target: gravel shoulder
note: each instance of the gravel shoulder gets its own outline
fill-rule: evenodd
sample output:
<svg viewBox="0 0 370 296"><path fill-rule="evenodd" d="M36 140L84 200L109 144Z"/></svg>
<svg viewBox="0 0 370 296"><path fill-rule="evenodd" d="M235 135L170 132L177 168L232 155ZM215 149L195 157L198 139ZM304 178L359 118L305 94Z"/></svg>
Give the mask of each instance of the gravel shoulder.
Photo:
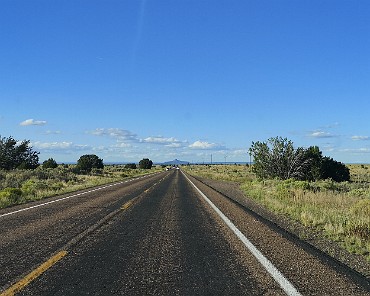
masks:
<svg viewBox="0 0 370 296"><path fill-rule="evenodd" d="M242 205L247 209L255 213L258 218L263 220L267 223L287 232L305 242L324 255L331 257L345 268L348 267L353 270L354 273L360 274L370 280L370 263L362 256L350 253L341 247L338 243L331 241L323 236L319 231L313 228L309 228L304 226L298 222L282 215L276 214L263 207L250 198L245 195L240 188L240 184L239 183L208 179L196 176L192 176L211 187L227 197Z"/></svg>

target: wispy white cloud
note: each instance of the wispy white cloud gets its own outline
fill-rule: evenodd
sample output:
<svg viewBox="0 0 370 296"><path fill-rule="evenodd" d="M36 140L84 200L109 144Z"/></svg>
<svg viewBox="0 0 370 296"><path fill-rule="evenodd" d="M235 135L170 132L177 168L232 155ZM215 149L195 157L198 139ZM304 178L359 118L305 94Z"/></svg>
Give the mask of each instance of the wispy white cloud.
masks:
<svg viewBox="0 0 370 296"><path fill-rule="evenodd" d="M248 156L249 158L249 153L248 149L236 149L232 150L229 152L236 156L243 156L247 157Z"/></svg>
<svg viewBox="0 0 370 296"><path fill-rule="evenodd" d="M35 149L46 150L84 150L89 149L91 148L87 145L82 145L74 144L71 142L43 142L37 141L31 143L32 147L37 148Z"/></svg>
<svg viewBox="0 0 370 296"><path fill-rule="evenodd" d="M328 132L320 131L320 130L318 131L314 131L307 135L310 137L315 138L332 138L336 137L336 136Z"/></svg>
<svg viewBox="0 0 370 296"><path fill-rule="evenodd" d="M44 133L47 135L58 135L62 133L61 131L51 131L49 130Z"/></svg>
<svg viewBox="0 0 370 296"><path fill-rule="evenodd" d="M354 135L356 136L352 136L351 139L355 141L368 140L370 140L370 137L368 136L364 136Z"/></svg>
<svg viewBox="0 0 370 296"><path fill-rule="evenodd" d="M21 126L25 126L38 125L38 126L41 125L46 125L47 123L46 121L40 120L28 119L20 123Z"/></svg>
<svg viewBox="0 0 370 296"><path fill-rule="evenodd" d="M127 148L132 147L132 145L127 143L122 143L124 142L120 143L119 143L111 147L118 148Z"/></svg>
<svg viewBox="0 0 370 296"><path fill-rule="evenodd" d="M223 149L224 147L220 145L215 143L211 143L204 141L198 141L200 140L196 141L190 145L188 147L192 149L208 150L217 149Z"/></svg>
<svg viewBox="0 0 370 296"><path fill-rule="evenodd" d="M172 137L168 138L162 137L163 136L158 136L156 137L148 137L143 140L144 142L158 144L165 144L178 142L180 141Z"/></svg>
<svg viewBox="0 0 370 296"><path fill-rule="evenodd" d="M173 148L179 148L183 146L179 143L172 143L170 144L165 145L166 147Z"/></svg>
<svg viewBox="0 0 370 296"><path fill-rule="evenodd" d="M125 141L135 141L133 142L139 141L137 135L127 130L118 128L98 128L94 130L87 133L89 133L96 136L106 136L114 138L118 141L124 142Z"/></svg>
<svg viewBox="0 0 370 296"><path fill-rule="evenodd" d="M350 153L361 154L365 154L370 153L370 148L359 148L357 149L342 149L339 151L344 152Z"/></svg>
<svg viewBox="0 0 370 296"><path fill-rule="evenodd" d="M37 142L32 143L32 146L39 149L68 149L72 147L73 143L71 142L41 142L37 141Z"/></svg>
<svg viewBox="0 0 370 296"><path fill-rule="evenodd" d="M340 123L338 122L334 122L334 123L326 125L327 126L317 127L320 129L329 129L336 128L340 126Z"/></svg>
<svg viewBox="0 0 370 296"><path fill-rule="evenodd" d="M165 147L174 148L179 148L183 146L188 142L186 141L181 141L173 137L168 138L160 136L155 136L157 137L148 137L142 140L142 142L147 143L153 144L164 145Z"/></svg>

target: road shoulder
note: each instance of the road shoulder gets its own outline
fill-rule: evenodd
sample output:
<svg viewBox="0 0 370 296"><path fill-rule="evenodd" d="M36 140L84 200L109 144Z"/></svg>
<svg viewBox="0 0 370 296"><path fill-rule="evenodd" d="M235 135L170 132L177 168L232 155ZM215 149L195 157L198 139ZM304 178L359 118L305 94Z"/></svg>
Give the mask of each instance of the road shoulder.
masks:
<svg viewBox="0 0 370 296"><path fill-rule="evenodd" d="M298 222L291 219L285 216L273 213L267 209L258 204L253 200L247 197L242 191L238 183L203 178L197 176L196 178L207 185L213 188L222 194L232 199L263 218L304 241L343 264L370 280L370 263L362 256L350 253L341 247L338 243L331 241L326 238L317 230L313 228L309 228L304 226Z"/></svg>

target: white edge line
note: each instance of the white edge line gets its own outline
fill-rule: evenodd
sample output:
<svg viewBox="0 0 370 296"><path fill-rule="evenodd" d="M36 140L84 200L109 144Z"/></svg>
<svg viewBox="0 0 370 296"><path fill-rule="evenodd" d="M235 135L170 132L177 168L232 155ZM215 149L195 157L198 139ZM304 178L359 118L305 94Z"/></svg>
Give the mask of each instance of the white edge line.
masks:
<svg viewBox="0 0 370 296"><path fill-rule="evenodd" d="M280 286L288 296L303 296L296 289L284 276L246 237L230 220L230 219L223 214L208 198L184 173L184 175L187 179L197 191L221 218L226 224L244 244L247 248L255 257Z"/></svg>
<svg viewBox="0 0 370 296"><path fill-rule="evenodd" d="M0 215L0 218L3 217L15 214L21 212L25 211L44 206L57 202L69 199L73 197L79 196L82 195L96 191L121 184L126 183L133 180L137 180L139 178L134 178L134 179L127 180L104 186L90 190L80 193L69 196L51 201L33 206L21 209ZM154 174L147 174L149 175L145 175L145 177L146 177ZM144 177L140 177L140 178L144 178Z"/></svg>

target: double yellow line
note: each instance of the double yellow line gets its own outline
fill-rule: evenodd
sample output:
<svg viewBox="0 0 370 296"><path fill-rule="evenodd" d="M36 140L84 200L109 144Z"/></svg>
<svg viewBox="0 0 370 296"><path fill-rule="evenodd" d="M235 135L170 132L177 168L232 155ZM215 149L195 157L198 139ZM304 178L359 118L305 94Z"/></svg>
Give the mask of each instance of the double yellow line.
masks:
<svg viewBox="0 0 370 296"><path fill-rule="evenodd" d="M0 294L0 296L12 296L19 292L31 282L37 278L43 273L51 267L65 256L67 255L67 251L60 251L38 267L31 272L22 279Z"/></svg>
<svg viewBox="0 0 370 296"><path fill-rule="evenodd" d="M12 296L19 292L23 289L47 270L55 264L60 260L67 255L67 251L61 251L56 254L43 263L16 283L6 290L0 293L0 296ZM138 197L136 197L121 206L121 210L126 210L134 204ZM143 192L147 194L150 190L150 187ZM155 183L153 186L157 185L159 183Z"/></svg>

